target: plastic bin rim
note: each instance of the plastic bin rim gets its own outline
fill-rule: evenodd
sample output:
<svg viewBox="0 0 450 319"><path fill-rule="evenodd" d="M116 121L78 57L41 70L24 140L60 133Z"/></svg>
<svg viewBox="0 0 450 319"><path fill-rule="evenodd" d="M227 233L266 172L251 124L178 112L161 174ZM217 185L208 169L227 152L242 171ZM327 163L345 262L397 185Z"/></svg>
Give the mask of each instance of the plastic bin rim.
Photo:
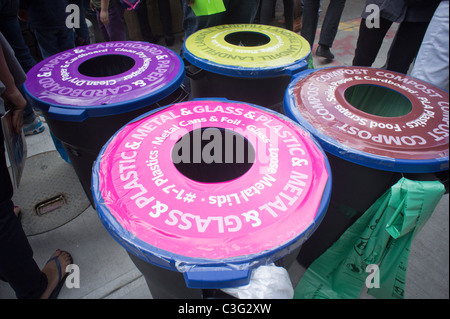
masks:
<svg viewBox="0 0 450 319"><path fill-rule="evenodd" d="M183 44L183 56L188 62L197 67L206 71L222 75L235 77L248 78L264 78L281 76L285 75L289 76L293 76L300 71L305 70L308 66L307 60L310 54L307 54L304 59L300 59L288 64L274 67L258 68L236 66L221 64L201 58L190 52L186 47L186 41Z"/></svg>

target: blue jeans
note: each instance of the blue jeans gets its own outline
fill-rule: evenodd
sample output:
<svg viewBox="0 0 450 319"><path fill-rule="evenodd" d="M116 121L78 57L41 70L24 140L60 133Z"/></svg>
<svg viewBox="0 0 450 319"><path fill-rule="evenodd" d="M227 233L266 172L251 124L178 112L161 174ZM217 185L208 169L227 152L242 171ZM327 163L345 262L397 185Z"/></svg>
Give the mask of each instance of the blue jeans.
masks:
<svg viewBox="0 0 450 319"><path fill-rule="evenodd" d="M337 34L338 28L346 0L331 0L327 8L320 35L319 44L329 47L332 47L334 41ZM312 49L314 44L317 27L318 26L319 12L321 1L317 0L305 0L303 10L303 24L301 34L309 43Z"/></svg>
<svg viewBox="0 0 450 319"><path fill-rule="evenodd" d="M26 44L22 35L22 31L17 17L18 13L18 4L19 0L0 0L0 31L7 40L13 49L15 53L17 59L26 73L36 64L35 60L32 56L27 45Z"/></svg>
<svg viewBox="0 0 450 319"><path fill-rule="evenodd" d="M16 57L25 73L27 73L37 62L32 56L27 45L26 44L22 35L22 31L18 19L18 0L0 0L0 31L6 39L12 48ZM29 124L33 122L36 117L30 103L28 102L23 114L23 118L24 124ZM24 96L23 86L18 87Z"/></svg>
<svg viewBox="0 0 450 319"><path fill-rule="evenodd" d="M43 59L48 58L63 51L71 49L75 47L75 43L74 34L73 30L66 27L67 26L55 27L45 27L37 26L32 28L38 42L41 52Z"/></svg>

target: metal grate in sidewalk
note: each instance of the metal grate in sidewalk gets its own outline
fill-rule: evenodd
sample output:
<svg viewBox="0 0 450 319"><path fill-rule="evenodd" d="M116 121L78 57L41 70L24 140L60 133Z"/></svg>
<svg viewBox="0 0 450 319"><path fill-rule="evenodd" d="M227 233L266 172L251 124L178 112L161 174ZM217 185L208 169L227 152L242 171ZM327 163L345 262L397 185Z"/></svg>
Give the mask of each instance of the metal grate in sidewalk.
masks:
<svg viewBox="0 0 450 319"><path fill-rule="evenodd" d="M25 233L29 236L40 234L52 230L61 226L72 220L88 208L90 204L84 192L72 166L63 160L56 151L51 151L38 154L28 158L26 162L19 189L15 191L13 198L14 204L20 207L22 212L22 223Z"/></svg>

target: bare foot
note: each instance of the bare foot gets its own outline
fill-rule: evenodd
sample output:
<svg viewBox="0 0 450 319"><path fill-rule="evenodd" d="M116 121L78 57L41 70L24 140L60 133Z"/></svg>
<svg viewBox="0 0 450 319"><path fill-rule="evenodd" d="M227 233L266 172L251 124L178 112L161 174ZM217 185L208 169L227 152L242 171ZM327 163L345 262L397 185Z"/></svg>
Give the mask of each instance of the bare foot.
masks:
<svg viewBox="0 0 450 319"><path fill-rule="evenodd" d="M46 289L42 295L40 299L48 299L53 291L58 285L60 279L64 277L66 268L71 262L71 258L70 254L64 251L57 249L51 258L57 256L60 264L61 270L61 278L59 278L59 274L56 262L55 260L52 260L46 264L42 270L43 273L47 276L48 280L48 284Z"/></svg>

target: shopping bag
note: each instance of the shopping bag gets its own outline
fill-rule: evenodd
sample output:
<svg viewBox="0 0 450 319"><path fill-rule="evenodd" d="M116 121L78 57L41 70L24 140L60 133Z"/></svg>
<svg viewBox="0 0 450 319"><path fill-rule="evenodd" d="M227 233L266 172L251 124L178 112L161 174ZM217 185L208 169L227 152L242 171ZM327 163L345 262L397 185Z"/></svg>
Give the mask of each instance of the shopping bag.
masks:
<svg viewBox="0 0 450 319"><path fill-rule="evenodd" d="M239 299L292 299L294 293L288 271L285 268L277 266L273 263L266 265L262 265L253 270L249 284L233 288L228 288L220 289L229 295Z"/></svg>
<svg viewBox="0 0 450 319"><path fill-rule="evenodd" d="M358 298L363 288L368 287L367 293L377 298L395 298L402 299L404 295L406 275L410 248L411 243L414 237L428 220L445 191L443 184L438 181L414 181L402 178L374 203L327 251L314 261L304 274L296 288L294 294L295 299L344 299Z"/></svg>
<svg viewBox="0 0 450 319"><path fill-rule="evenodd" d="M196 16L201 16L210 15L226 11L226 9L224 5L223 0L195 0L195 2L192 8Z"/></svg>

